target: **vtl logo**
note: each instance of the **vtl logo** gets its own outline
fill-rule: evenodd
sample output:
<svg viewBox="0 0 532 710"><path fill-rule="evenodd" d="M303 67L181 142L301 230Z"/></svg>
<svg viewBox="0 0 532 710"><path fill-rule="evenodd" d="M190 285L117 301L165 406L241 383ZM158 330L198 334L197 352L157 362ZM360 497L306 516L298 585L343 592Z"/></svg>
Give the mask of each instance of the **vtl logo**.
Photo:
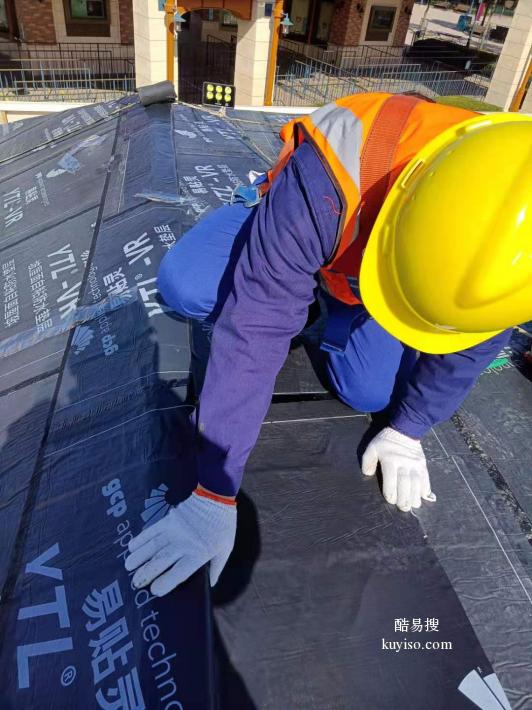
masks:
<svg viewBox="0 0 532 710"><path fill-rule="evenodd" d="M42 603L38 603L33 599L33 605L19 608L17 619L35 623L37 619L45 617L55 617L59 629L70 629L71 625L64 584L54 584L54 582L63 582L63 573L61 568L50 566L50 562L60 554L60 544L56 543L25 565L25 573L36 575L50 579L54 597L52 601L48 600ZM30 687L30 659L42 656L73 650L72 636L68 635L45 640L34 641L17 647L18 688L22 689ZM50 623L39 622L38 627L50 634ZM23 638L32 638L33 634L26 630ZM66 631L57 633L70 633Z"/></svg>

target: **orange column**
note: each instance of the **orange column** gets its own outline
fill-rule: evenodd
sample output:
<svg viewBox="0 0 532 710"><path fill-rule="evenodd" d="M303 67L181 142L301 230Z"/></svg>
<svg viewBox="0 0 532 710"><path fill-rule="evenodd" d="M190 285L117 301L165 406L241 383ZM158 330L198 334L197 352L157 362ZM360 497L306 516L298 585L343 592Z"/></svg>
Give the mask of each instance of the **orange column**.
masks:
<svg viewBox="0 0 532 710"><path fill-rule="evenodd" d="M283 16L283 0L276 0L274 8L274 23L271 37L268 64L264 102L265 106L271 106L273 99L273 93L277 61L279 39L280 23Z"/></svg>
<svg viewBox="0 0 532 710"><path fill-rule="evenodd" d="M176 9L174 3L169 1L165 3L164 9L165 13L166 39L166 50L167 80L174 83L174 25L173 18Z"/></svg>
<svg viewBox="0 0 532 710"><path fill-rule="evenodd" d="M529 61L527 70L526 70L521 83L513 98L508 111L519 111L523 103L528 86L532 78L532 58L530 58Z"/></svg>

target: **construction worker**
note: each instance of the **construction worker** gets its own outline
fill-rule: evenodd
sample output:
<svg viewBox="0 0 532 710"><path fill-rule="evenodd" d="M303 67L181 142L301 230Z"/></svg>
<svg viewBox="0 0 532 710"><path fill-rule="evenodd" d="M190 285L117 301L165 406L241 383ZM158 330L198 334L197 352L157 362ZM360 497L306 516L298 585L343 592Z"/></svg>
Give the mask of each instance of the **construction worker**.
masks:
<svg viewBox="0 0 532 710"><path fill-rule="evenodd" d="M281 134L285 144L277 165L256 189L256 199L224 207L206 216L166 255L159 272L159 288L167 304L183 316L215 324L205 381L194 420L198 434L198 487L189 498L131 541L126 566L136 587L150 585L153 595L164 595L208 562L214 586L233 547L236 525L235 499L249 453L256 442L273 390L276 377L287 355L291 339L303 329L318 287L326 295L328 319L323 342L330 382L340 399L360 411L386 411L387 425L370 442L362 458L362 473L371 477L380 463L385 501L406 512L421 505L421 500L434 501L421 439L432 426L452 416L481 373L508 341L511 327L532 317L532 120L514 113L484 116L411 97L378 93L356 95L339 100L285 126Z"/></svg>

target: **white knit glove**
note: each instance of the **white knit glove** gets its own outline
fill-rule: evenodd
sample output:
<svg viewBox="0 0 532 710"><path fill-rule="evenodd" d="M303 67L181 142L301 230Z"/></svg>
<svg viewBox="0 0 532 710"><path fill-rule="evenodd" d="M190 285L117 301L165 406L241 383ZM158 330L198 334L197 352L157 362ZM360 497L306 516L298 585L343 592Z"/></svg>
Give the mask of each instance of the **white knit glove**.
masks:
<svg viewBox="0 0 532 710"><path fill-rule="evenodd" d="M129 554L125 561L125 566L128 571L137 570L133 577L133 587L138 588L151 584L150 590L152 594L159 597L165 595L185 580L206 563L210 562L210 579L211 587L215 585L233 548L236 530L236 505L218 502L193 493L190 497L176 507L172 508L164 518L146 529L129 542Z"/></svg>
<svg viewBox="0 0 532 710"><path fill-rule="evenodd" d="M420 508L422 499L429 501L436 501L436 496L431 492L430 481L425 456L420 441L410 438L391 428L387 427L371 440L364 453L362 460L362 473L367 476L374 476L379 462L381 466L383 481L383 495L387 502L394 504L401 510L407 512L412 508Z"/></svg>

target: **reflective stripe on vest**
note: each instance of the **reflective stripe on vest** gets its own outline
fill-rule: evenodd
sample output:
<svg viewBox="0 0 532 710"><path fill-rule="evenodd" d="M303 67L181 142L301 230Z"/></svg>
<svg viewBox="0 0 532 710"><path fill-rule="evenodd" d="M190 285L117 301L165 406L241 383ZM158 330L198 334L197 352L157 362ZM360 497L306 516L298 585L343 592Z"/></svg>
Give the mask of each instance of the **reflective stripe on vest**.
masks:
<svg viewBox="0 0 532 710"><path fill-rule="evenodd" d="M369 129L360 157L361 195L359 230L352 241L332 263L321 270L322 283L330 294L347 303L357 304L361 303L360 293L358 287L358 276L364 250L379 211L392 184L392 169L399 140L413 110L421 100L412 96L392 95L383 102ZM348 259L350 268L346 270L344 264Z"/></svg>
<svg viewBox="0 0 532 710"><path fill-rule="evenodd" d="M334 104L329 104L312 113L309 118L315 126L327 140L329 145L360 192L360 164L359 160L362 146L362 123L350 109Z"/></svg>
<svg viewBox="0 0 532 710"><path fill-rule="evenodd" d="M309 115L289 121L281 130L281 137L285 143L277 163L269 173L269 180L261 192L266 192L271 183L282 170L302 140L309 140L318 154L339 195L342 211L335 246L329 262L320 271L323 285L332 296L348 304L357 304L361 302L358 292L358 277L364 250L377 215L390 188L402 170L422 147L445 129L476 115L472 112L428 102L411 96L376 93L351 95L321 108Z"/></svg>

